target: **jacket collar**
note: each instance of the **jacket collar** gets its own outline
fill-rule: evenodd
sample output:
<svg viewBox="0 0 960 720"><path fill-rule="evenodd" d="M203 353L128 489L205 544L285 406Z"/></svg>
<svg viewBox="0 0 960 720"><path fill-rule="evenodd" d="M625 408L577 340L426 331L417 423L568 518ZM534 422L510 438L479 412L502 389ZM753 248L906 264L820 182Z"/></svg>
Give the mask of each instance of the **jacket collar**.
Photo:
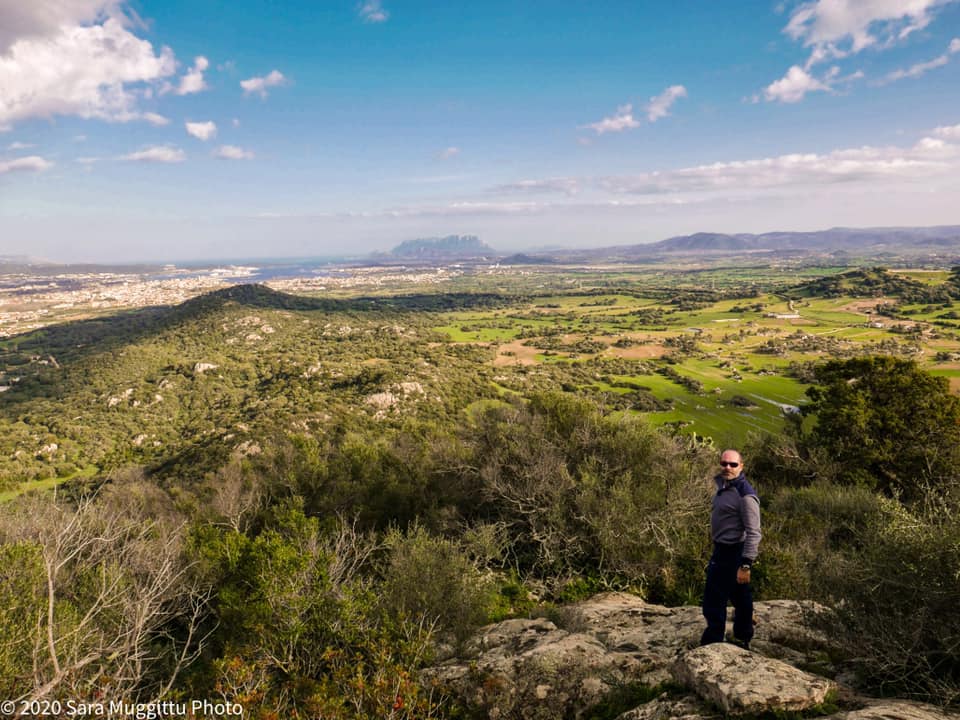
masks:
<svg viewBox="0 0 960 720"><path fill-rule="evenodd" d="M745 480L745 473L742 469L738 476L727 483L726 479L721 474L717 474L714 478L718 491L730 487L735 487Z"/></svg>

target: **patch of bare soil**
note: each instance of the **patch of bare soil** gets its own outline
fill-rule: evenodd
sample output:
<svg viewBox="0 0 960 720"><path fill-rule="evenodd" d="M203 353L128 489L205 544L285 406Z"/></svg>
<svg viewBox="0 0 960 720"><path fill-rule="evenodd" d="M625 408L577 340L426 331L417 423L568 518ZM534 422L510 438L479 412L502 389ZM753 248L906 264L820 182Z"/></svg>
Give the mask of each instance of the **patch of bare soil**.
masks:
<svg viewBox="0 0 960 720"><path fill-rule="evenodd" d="M540 352L537 348L524 345L525 340L516 340L509 343L503 344L498 347L496 356L493 362L494 366L527 365L531 365L536 364L536 355Z"/></svg>
<svg viewBox="0 0 960 720"><path fill-rule="evenodd" d="M661 357L667 353L667 349L663 345L657 344L649 344L645 345L637 345L625 348L610 346L605 354L626 359L642 359L657 358Z"/></svg>
<svg viewBox="0 0 960 720"><path fill-rule="evenodd" d="M842 306L839 310L847 312L866 314L868 310L872 311L878 305L889 301L884 297L878 297L867 299L857 300Z"/></svg>

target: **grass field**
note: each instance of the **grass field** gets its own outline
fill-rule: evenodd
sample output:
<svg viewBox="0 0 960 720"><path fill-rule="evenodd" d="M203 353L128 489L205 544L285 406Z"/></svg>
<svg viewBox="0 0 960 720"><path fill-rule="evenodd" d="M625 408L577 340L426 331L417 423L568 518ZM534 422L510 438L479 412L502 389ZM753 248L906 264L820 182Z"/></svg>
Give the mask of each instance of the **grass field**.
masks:
<svg viewBox="0 0 960 720"><path fill-rule="evenodd" d="M88 466L82 471L63 477L48 478L43 480L39 480L24 482L17 487L1 492L0 493L0 504L5 503L22 494L28 491L43 491L53 489L67 481L86 478L92 478L99 472L99 468L92 466Z"/></svg>
<svg viewBox="0 0 960 720"><path fill-rule="evenodd" d="M937 353L960 352L960 333L932 324L946 310L919 305L902 307L921 332L903 333L903 322L874 314L875 305L895 299L854 297L808 298L792 301L777 293L760 293L749 299L726 299L685 307L664 297L663 287L716 287L734 282L729 274L716 270L699 273L663 272L645 279L655 290L645 297L635 275L618 273L619 282L632 285L633 292L598 293L588 285L597 278L579 277L576 289L519 301L508 310L449 313L435 329L454 342L508 344L525 351L522 363L511 350L499 358L499 372L526 372L530 365L550 366L555 373L590 358L640 360L655 374L611 374L615 386L600 380L581 387L581 391L628 394L627 382L649 389L659 399L672 401L671 410L646 413L655 425L674 423L684 431L712 437L717 444L739 444L753 432L776 433L783 427L785 415L804 403L806 386L788 374L791 363L821 362L832 357L883 351L900 353L913 358L960 390L960 361L953 366L935 361ZM770 282L778 271L767 268L735 271L738 282ZM897 273L930 285L944 281L947 272L905 271ZM698 393L686 382L654 372L670 366L681 377L700 384ZM821 277L841 270L819 268L809 271L809 277Z"/></svg>

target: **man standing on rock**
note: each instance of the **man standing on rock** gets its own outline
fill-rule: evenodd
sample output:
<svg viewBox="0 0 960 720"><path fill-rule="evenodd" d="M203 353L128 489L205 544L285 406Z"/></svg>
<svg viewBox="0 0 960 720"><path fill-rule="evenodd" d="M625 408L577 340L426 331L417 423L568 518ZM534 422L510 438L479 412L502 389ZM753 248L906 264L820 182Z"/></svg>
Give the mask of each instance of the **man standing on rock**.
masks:
<svg viewBox="0 0 960 720"><path fill-rule="evenodd" d="M707 572L706 585L703 601L703 613L708 625L701 638L701 645L724 641L728 599L733 603L735 610L733 630L734 642L747 650L753 635L753 602L750 582L752 565L756 559L761 536L759 498L745 477L742 458L738 450L728 449L721 454L719 474L714 478L717 488L712 504L711 529L714 546Z"/></svg>

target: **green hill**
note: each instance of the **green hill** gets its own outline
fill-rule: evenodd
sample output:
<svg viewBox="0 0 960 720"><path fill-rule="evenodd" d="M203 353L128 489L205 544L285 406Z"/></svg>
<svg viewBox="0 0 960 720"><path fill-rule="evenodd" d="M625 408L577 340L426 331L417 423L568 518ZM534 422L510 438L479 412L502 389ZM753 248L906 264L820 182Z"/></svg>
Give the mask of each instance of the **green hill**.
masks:
<svg viewBox="0 0 960 720"><path fill-rule="evenodd" d="M57 326L7 340L0 347L0 369L19 380L4 393L0 411L0 485L74 474L93 465L105 471L127 465L142 465L166 476L177 471L196 477L221 463L245 444L278 433L324 434L347 428L400 423L412 417L445 416L482 397L495 395L484 367L488 350L445 343L431 328L430 312L409 312L462 305L495 305L503 300L491 295L411 296L341 300L297 297L247 284L205 295L171 308L154 308Z"/></svg>

